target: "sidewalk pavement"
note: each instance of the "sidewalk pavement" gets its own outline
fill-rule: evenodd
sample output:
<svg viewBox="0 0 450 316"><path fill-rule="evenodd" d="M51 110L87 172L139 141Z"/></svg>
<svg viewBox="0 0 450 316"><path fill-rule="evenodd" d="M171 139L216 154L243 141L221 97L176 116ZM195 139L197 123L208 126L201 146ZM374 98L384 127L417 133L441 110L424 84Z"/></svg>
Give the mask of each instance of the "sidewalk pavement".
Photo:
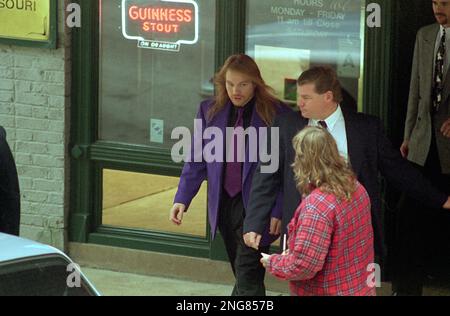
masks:
<svg viewBox="0 0 450 316"><path fill-rule="evenodd" d="M81 268L83 272L96 288L103 296L230 296L233 286L229 285L215 284L189 281L141 275L82 267ZM287 293L280 293L267 291L268 296L290 295Z"/></svg>
<svg viewBox="0 0 450 316"><path fill-rule="evenodd" d="M90 268L81 266L83 272L103 296L230 296L233 286L229 285L190 281L184 280L161 277L149 276L98 269ZM445 282L438 282L434 279L434 283L424 287L423 296L450 296L450 285ZM391 287L390 283L383 283L381 288L377 289L377 296L391 296ZM267 291L267 296L289 296L289 293Z"/></svg>

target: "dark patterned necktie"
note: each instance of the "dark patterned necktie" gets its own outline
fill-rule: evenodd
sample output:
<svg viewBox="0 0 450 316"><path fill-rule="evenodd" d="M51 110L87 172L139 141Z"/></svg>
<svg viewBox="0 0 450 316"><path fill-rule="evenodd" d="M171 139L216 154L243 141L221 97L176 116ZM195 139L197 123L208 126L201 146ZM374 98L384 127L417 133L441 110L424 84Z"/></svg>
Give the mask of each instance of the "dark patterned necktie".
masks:
<svg viewBox="0 0 450 316"><path fill-rule="evenodd" d="M230 197L232 198L238 194L242 189L242 170L241 168L242 162L238 162L237 147L237 136L233 136L234 138L232 142L234 145L234 155L233 160L226 163L225 177L224 184L224 188ZM243 118L244 108L238 108L238 115L234 128L243 127Z"/></svg>
<svg viewBox="0 0 450 316"><path fill-rule="evenodd" d="M444 78L444 65L446 49L445 45L446 40L446 36L445 29L443 29L443 32L438 50L437 51L435 63L434 86L434 98L433 102L434 110L438 111L442 101L443 82Z"/></svg>
<svg viewBox="0 0 450 316"><path fill-rule="evenodd" d="M318 124L325 129L327 129L328 126L327 125L325 121L321 120L322 121L318 121Z"/></svg>

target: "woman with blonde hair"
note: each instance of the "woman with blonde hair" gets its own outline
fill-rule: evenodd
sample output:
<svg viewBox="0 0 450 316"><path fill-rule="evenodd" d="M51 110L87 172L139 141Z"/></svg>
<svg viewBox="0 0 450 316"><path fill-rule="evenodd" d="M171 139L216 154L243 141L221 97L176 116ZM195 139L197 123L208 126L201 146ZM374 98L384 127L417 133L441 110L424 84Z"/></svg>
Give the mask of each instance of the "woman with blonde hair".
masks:
<svg viewBox="0 0 450 316"><path fill-rule="evenodd" d="M275 254L260 260L268 272L281 279L290 281L291 294L304 296L313 295L346 295L355 296L376 294L371 274L374 260L373 237L370 208L370 199L365 189L358 181L344 159L339 154L335 140L326 129L319 127L306 127L292 139L296 154L293 166L297 188L305 196L288 226L288 250L281 255Z"/></svg>

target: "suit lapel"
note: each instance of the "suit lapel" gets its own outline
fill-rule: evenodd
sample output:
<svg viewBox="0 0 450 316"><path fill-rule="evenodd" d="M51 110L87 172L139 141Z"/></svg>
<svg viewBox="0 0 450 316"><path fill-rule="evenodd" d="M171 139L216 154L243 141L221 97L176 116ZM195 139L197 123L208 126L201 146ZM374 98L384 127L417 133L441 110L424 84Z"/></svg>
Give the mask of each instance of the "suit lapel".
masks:
<svg viewBox="0 0 450 316"><path fill-rule="evenodd" d="M245 156L246 158L244 162L243 169L243 182L244 184L254 164L258 163L256 162L252 162L250 161L249 152L249 143L251 142L247 142L246 145L245 152ZM256 128L257 136L257 140L259 143L259 128L261 127L265 127L266 125L265 124L260 117L256 110L256 103L253 108L250 126L248 127L252 127ZM259 149L259 144L255 144L257 149L258 147ZM259 158L259 153L257 153L257 157Z"/></svg>
<svg viewBox="0 0 450 316"><path fill-rule="evenodd" d="M443 86L444 87L443 94L443 99L442 97L443 103L450 97L450 70L447 70L446 78L445 78Z"/></svg>
<svg viewBox="0 0 450 316"><path fill-rule="evenodd" d="M363 157L361 154L361 148L363 148L364 142L361 131L358 126L358 122L352 114L343 111L346 132L347 138L347 143L349 159L349 163L354 173L358 176L363 161Z"/></svg>
<svg viewBox="0 0 450 316"><path fill-rule="evenodd" d="M229 101L220 112L215 115L213 122L209 125L219 127L221 130L224 138L225 140L226 132L226 128L228 124L228 120L230 111L231 109L231 105Z"/></svg>
<svg viewBox="0 0 450 316"><path fill-rule="evenodd" d="M231 108L231 104L232 103L228 102L221 111L216 114L208 126L212 126L220 128L220 129L222 133L222 143L224 146L224 155L223 159L226 159L226 128L228 124L229 113L230 113ZM216 165L218 170L218 174L220 178L220 182L218 183L222 183L222 179L224 163L222 162L217 162Z"/></svg>

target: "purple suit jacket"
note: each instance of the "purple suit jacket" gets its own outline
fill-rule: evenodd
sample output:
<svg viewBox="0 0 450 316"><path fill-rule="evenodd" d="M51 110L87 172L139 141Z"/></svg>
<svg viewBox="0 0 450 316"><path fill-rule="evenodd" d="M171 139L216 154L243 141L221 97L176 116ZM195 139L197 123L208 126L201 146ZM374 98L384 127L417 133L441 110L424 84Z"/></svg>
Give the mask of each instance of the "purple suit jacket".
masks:
<svg viewBox="0 0 450 316"><path fill-rule="evenodd" d="M203 160L202 162L186 162L182 171L177 192L174 199L174 203L183 203L188 209L192 200L197 193L204 179L208 181L208 215L212 238L214 239L216 233L223 183L223 162L210 162L208 163ZM201 103L198 113L196 118L202 120L203 129L210 127L215 127L219 128L224 136L223 140L225 144L226 129L228 122L229 114L232 106L230 102L210 120L208 118L208 110L212 107L213 101L207 100ZM243 167L243 188L242 193L244 208L247 209L253 175L257 166L257 162L248 162L249 152L247 143L246 150L246 158ZM280 191L277 197L276 202L272 209L271 216L281 219L282 213L282 192ZM253 110L250 126L257 128L261 127L267 127L256 111L256 105ZM273 236L269 234L269 227L266 228L261 241L262 246L268 245L274 241L278 236ZM292 110L283 104L276 107L278 115ZM212 140L202 140L202 150L206 144ZM194 157L194 146L192 146L191 153L191 157Z"/></svg>

